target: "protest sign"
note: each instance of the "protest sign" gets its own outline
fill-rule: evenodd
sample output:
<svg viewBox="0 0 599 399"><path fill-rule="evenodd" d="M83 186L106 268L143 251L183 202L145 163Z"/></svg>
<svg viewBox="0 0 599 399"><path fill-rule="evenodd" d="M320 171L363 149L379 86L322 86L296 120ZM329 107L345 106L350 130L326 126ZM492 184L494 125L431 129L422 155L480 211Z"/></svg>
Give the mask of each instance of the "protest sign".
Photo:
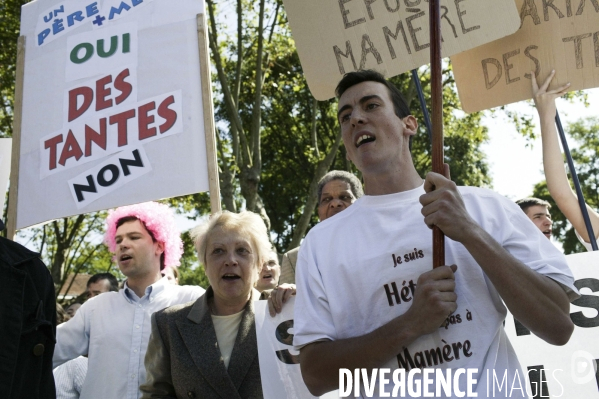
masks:
<svg viewBox="0 0 599 399"><path fill-rule="evenodd" d="M599 86L599 3L595 0L591 1L551 0L515 0L520 11L521 27L515 34L462 53L455 55L451 58L459 95L464 111L473 112L532 98L530 75L532 70L539 79L545 79L554 68L557 73L550 88L555 88L571 82L570 90L580 90Z"/></svg>
<svg viewBox="0 0 599 399"><path fill-rule="evenodd" d="M269 315L267 301L254 301L255 318L260 368L264 398L268 399L289 398L315 398L308 390L303 381L300 370L299 353L293 349L293 321L295 297L291 297L284 305L281 312L273 318ZM334 391L320 397L327 399L339 398L338 391Z"/></svg>
<svg viewBox="0 0 599 399"><path fill-rule="evenodd" d="M505 324L506 333L517 354L523 370L529 377L529 394L534 397L599 399L599 377L597 365L599 358L599 345L597 338L599 331L599 252L588 252L567 256L568 263L574 275L575 285L583 296L571 304L570 316L575 324L575 329L569 342L563 346L554 346L549 344L532 334L520 323L515 321L512 315L508 313ZM513 381L507 381L509 387Z"/></svg>
<svg viewBox="0 0 599 399"><path fill-rule="evenodd" d="M430 62L428 2L420 0L345 0L331 1L309 0L284 0L284 4L305 76L313 96L320 101L334 97L334 89L344 73L360 69L376 69L390 78ZM513 33L519 28L519 18L513 0L441 0L442 55L449 56Z"/></svg>
<svg viewBox="0 0 599 399"><path fill-rule="evenodd" d="M207 49L203 22L204 2L195 0L170 1L166 0L106 0L102 2L90 0L37 0L22 7L21 33L25 38L24 77L20 135L20 160L16 229L57 218L106 209L122 205L206 191L216 178L213 132L213 121Z"/></svg>
<svg viewBox="0 0 599 399"><path fill-rule="evenodd" d="M2 138L0 141L0 185L1 205L0 210L4 210L5 203L6 197L6 192L8 185L8 181L10 173L11 165L11 153L12 139L8 138Z"/></svg>

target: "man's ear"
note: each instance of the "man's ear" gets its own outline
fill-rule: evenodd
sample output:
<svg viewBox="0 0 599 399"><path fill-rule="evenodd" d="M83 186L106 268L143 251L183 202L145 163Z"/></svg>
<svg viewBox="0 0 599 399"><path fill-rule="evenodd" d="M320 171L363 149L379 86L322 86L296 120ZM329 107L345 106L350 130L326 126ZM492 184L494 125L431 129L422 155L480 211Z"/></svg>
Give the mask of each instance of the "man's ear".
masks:
<svg viewBox="0 0 599 399"><path fill-rule="evenodd" d="M418 123L416 119L413 115L408 115L402 119L405 125L404 134L413 136L417 133Z"/></svg>
<svg viewBox="0 0 599 399"><path fill-rule="evenodd" d="M159 256L164 253L164 251L165 247L164 242L156 241L157 247L156 252L155 254Z"/></svg>

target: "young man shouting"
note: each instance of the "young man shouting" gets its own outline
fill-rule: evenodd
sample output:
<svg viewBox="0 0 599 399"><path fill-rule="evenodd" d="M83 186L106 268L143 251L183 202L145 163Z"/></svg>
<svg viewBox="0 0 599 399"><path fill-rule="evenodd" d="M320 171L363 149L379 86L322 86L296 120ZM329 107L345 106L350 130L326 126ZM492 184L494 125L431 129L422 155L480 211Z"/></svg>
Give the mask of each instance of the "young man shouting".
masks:
<svg viewBox="0 0 599 399"><path fill-rule="evenodd" d="M294 329L294 345L301 350L302 377L312 393L318 396L339 386L339 369L383 368L398 369L439 368L443 369L476 368L478 383L474 388L479 397L486 397L485 370L494 370L500 379L506 371L509 383L520 370L517 358L507 339L502 324L506 314L505 304L517 319L534 333L552 344L565 345L573 331L568 300L578 295L564 257L526 217L514 203L488 190L468 187L459 187L438 173L429 173L424 182L416 171L409 151L409 138L416 134L418 125L398 90L375 71L361 71L346 74L336 89L339 100L338 119L348 157L363 174L365 195L338 215L315 226L302 244L298 259L297 298ZM432 270L432 226L438 226L446 235L446 265ZM465 380L460 380L460 391L466 391Z"/></svg>

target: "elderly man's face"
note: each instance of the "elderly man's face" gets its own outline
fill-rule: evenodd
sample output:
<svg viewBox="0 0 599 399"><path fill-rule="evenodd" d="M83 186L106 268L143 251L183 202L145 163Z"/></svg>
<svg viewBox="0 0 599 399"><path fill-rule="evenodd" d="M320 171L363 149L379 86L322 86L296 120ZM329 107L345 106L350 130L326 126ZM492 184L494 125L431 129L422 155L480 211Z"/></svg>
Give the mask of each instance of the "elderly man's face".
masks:
<svg viewBox="0 0 599 399"><path fill-rule="evenodd" d="M349 183L342 180L333 180L324 185L318 207L318 214L320 221L322 221L344 210L354 202L356 201L356 198L352 192Z"/></svg>
<svg viewBox="0 0 599 399"><path fill-rule="evenodd" d="M271 252L267 261L263 263L262 268L260 272L259 278L256 284L256 289L261 292L265 290L275 288L278 284L279 278L281 273L281 269L278 261L278 257L276 253Z"/></svg>

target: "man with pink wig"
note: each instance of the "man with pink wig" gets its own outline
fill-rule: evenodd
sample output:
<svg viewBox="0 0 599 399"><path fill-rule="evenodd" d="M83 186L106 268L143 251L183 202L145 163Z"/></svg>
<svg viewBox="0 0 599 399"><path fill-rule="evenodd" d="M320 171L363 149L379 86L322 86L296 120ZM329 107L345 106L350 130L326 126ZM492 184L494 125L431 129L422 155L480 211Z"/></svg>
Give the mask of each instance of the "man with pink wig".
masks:
<svg viewBox="0 0 599 399"><path fill-rule="evenodd" d="M138 386L145 382L146 375L143 363L151 331L151 316L154 312L173 305L194 301L205 292L201 287L172 285L160 272L166 267L178 266L183 249L180 234L175 225L173 212L165 205L151 202L121 207L109 212L106 222L105 242L114 255L121 272L128 278L119 292L110 292L90 299L80 308L75 317L57 329L57 343L53 359L55 367L80 355L87 355L89 360L88 371L81 393L80 399L112 398L136 399L140 396Z"/></svg>

